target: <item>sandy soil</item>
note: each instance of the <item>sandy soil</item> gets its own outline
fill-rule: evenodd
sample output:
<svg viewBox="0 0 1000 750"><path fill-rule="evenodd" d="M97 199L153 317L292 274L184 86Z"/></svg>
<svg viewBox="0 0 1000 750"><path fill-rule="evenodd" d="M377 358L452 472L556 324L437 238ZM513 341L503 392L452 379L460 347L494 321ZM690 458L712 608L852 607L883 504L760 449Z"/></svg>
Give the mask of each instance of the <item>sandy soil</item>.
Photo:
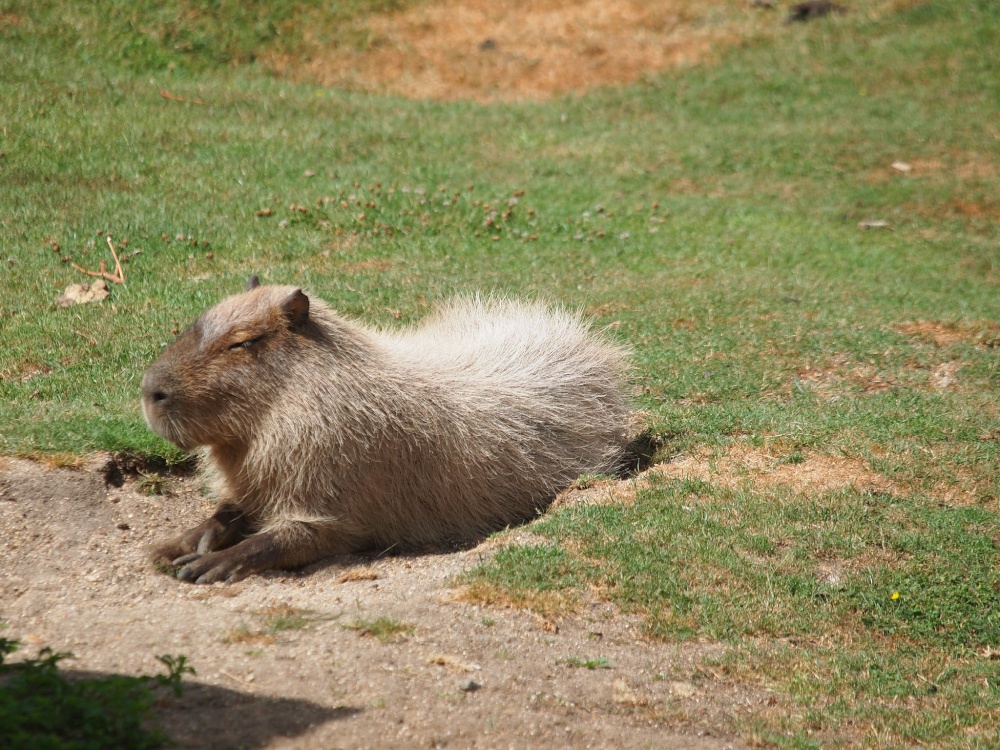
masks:
<svg viewBox="0 0 1000 750"><path fill-rule="evenodd" d="M163 672L156 654L185 655L196 671L181 700L165 699L157 708L158 721L180 747L231 748L518 747L745 748L733 731L733 719L766 705L769 696L716 680L699 662L725 651L719 644L667 644L644 641L637 622L596 599L555 624L515 609L486 609L461 600L453 577L496 552L496 539L463 551L400 557L337 559L297 572L255 576L234 585L199 586L178 582L147 564L147 545L200 521L211 509L193 477L169 477L161 494L146 494L134 477L119 488L105 482L107 457L98 457L80 469L52 468L36 462L0 458L0 615L5 637L20 639L24 656L44 645L76 655L62 664L68 669L99 673L150 674ZM380 617L391 617L414 628L386 644L353 626ZM268 623L279 613L305 616L306 626L268 633ZM590 669L570 664L604 658L611 668Z"/></svg>

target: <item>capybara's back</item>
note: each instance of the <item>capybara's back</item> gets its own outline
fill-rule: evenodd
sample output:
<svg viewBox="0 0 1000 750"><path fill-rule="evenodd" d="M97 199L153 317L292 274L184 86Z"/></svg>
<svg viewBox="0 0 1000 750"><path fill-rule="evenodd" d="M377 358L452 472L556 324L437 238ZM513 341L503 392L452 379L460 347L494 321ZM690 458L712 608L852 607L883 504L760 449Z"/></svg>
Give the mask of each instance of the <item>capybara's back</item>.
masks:
<svg viewBox="0 0 1000 750"><path fill-rule="evenodd" d="M615 469L626 441L628 410L622 394L623 352L590 332L576 315L521 301L473 299L454 301L415 329L378 336L399 377L409 385L410 405L398 412L401 421L395 435L395 467L419 488L420 504L400 513L397 498L387 497L385 524L376 533L377 545L405 540L420 541L481 534L529 518L544 509L559 491L584 473L607 473ZM421 516L419 505L437 507L434 516ZM416 442L424 446L423 457L406 448ZM405 528L393 529L392 516L403 521Z"/></svg>
<svg viewBox="0 0 1000 750"><path fill-rule="evenodd" d="M538 303L495 298L454 300L415 327L394 331L372 330L340 318L323 303L292 287L255 287L210 309L151 366L143 381L143 409L153 430L183 447L203 446L221 505L213 518L160 550L160 558L182 566L180 578L208 582L270 568L299 566L334 553L365 548L410 548L434 542L470 539L533 517L579 475L617 470L628 438L629 410L624 396L625 358L622 350L588 328L579 316Z"/></svg>

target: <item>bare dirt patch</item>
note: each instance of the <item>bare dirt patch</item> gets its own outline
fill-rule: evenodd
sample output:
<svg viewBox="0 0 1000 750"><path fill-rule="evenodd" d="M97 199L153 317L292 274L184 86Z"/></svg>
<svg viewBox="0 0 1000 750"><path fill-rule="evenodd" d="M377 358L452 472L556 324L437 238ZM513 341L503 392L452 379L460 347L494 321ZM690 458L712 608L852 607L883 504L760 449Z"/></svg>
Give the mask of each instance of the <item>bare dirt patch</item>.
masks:
<svg viewBox="0 0 1000 750"><path fill-rule="evenodd" d="M420 99L494 101L539 100L598 87L634 82L646 74L709 60L722 48L736 44L768 26L777 26L776 14L752 8L747 2L732 0L707 4L683 0L517 0L501 3L478 0L433 0L390 15L376 15L365 19L359 32L371 40L364 51L342 48L312 50L308 61L285 56L266 61L281 73L323 85L397 94Z"/></svg>
<svg viewBox="0 0 1000 750"><path fill-rule="evenodd" d="M989 321L982 321L971 323L962 323L919 320L902 322L892 327L896 332L945 348L963 342L970 342L977 345L995 347L1000 341L1000 324Z"/></svg>
<svg viewBox="0 0 1000 750"><path fill-rule="evenodd" d="M918 320L904 322L894 326L894 330L909 336L932 342L938 346L943 347L950 346L970 338L970 333L966 328L954 323L946 323L935 321Z"/></svg>
<svg viewBox="0 0 1000 750"><path fill-rule="evenodd" d="M107 485L100 462L85 462L85 468L52 468L30 460L0 460L0 612L4 637L20 640L27 656L43 645L76 654L64 666L92 673L158 673L157 654L185 655L197 671L181 700L167 699L156 708L160 722L179 747L317 748L430 747L602 747L743 748L732 723L766 707L768 698L757 689L714 678L701 662L726 652L719 644L662 644L642 639L640 623L597 597L580 601L576 613L562 616L554 630L533 614L515 608L474 606L455 595L453 578L495 552L497 541L459 552L396 557L336 559L293 573L269 573L233 585L193 586L150 569L146 549L152 542L199 522L210 509L194 478L167 477L161 494L143 494L150 484L129 480L120 488ZM413 628L385 642L360 632L381 618Z"/></svg>
<svg viewBox="0 0 1000 750"><path fill-rule="evenodd" d="M728 488L748 486L759 488L772 487L785 487L807 496L854 487L875 492L893 493L899 491L893 482L870 468L865 461L854 457L833 456L812 452L799 455L792 461L785 455L776 455L765 448L735 443L722 452L713 454L707 452L678 457L668 462L659 464L630 481L604 480L586 488L566 490L557 499L554 507L583 503L628 504L634 501L638 491L663 477L674 479L693 479Z"/></svg>

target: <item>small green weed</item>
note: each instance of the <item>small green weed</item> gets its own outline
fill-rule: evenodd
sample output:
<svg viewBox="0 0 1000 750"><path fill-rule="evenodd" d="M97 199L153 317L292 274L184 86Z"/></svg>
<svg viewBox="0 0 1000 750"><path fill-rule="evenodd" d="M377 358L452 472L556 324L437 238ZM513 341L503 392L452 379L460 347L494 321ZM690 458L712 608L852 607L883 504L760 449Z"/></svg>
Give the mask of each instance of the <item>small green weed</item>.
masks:
<svg viewBox="0 0 1000 750"><path fill-rule="evenodd" d="M307 611L284 604L267 608L256 613L264 618L261 628L252 628L246 624L242 624L231 630L223 637L222 642L229 644L270 644L275 643L277 634L285 631L302 629L308 627L312 619Z"/></svg>
<svg viewBox="0 0 1000 750"><path fill-rule="evenodd" d="M161 684L168 687L172 690L176 697L181 697L183 690L181 682L184 674L189 674L193 676L197 673L194 668L187 664L187 658L183 655L176 656L168 655L159 655L155 657L167 668L167 675L158 675L154 678Z"/></svg>
<svg viewBox="0 0 1000 750"><path fill-rule="evenodd" d="M136 484L137 488L142 494L159 496L163 494L166 486L166 479L163 475L156 472L151 472L147 473L139 473Z"/></svg>
<svg viewBox="0 0 1000 750"><path fill-rule="evenodd" d="M804 463L806 459L805 455L801 451L797 450L792 452L782 459L781 462L793 465L798 465Z"/></svg>
<svg viewBox="0 0 1000 750"><path fill-rule="evenodd" d="M590 488L602 482L613 478L609 475L588 473L583 475L578 478L570 485L570 489L581 490Z"/></svg>
<svg viewBox="0 0 1000 750"><path fill-rule="evenodd" d="M562 661L568 666L575 668L584 668L592 670L599 669L611 669L612 666L606 657L601 656L593 659L581 659L577 657L569 657Z"/></svg>
<svg viewBox="0 0 1000 750"><path fill-rule="evenodd" d="M264 611L266 615L265 624L265 631L270 634L276 634L283 631L303 629L311 622L305 611L289 606L277 606Z"/></svg>
<svg viewBox="0 0 1000 750"><path fill-rule="evenodd" d="M168 686L176 696L181 696L183 675L195 673L182 656L161 655L156 658L167 668L167 674L148 677L113 676L67 680L58 670L59 663L71 655L42 648L37 657L11 664L5 662L5 657L17 650L18 642L0 638L0 732L5 750L32 750L39 748L86 750L116 747L143 750L165 746L167 740L161 732L147 728L154 697L150 684Z"/></svg>
<svg viewBox="0 0 1000 750"><path fill-rule="evenodd" d="M414 632L415 626L390 616L381 616L374 619L362 618L347 626L348 628L356 631L361 636L367 636L374 637L382 643L387 643L408 636Z"/></svg>

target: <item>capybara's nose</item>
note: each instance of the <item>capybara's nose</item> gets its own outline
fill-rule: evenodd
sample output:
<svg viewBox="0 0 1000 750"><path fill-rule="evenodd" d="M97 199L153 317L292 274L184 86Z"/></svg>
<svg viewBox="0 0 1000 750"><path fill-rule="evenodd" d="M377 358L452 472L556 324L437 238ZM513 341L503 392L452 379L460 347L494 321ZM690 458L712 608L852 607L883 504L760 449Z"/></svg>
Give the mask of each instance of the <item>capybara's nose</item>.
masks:
<svg viewBox="0 0 1000 750"><path fill-rule="evenodd" d="M143 378L141 388L143 401L150 405L163 406L169 399L169 395L167 391L159 381L148 371Z"/></svg>

